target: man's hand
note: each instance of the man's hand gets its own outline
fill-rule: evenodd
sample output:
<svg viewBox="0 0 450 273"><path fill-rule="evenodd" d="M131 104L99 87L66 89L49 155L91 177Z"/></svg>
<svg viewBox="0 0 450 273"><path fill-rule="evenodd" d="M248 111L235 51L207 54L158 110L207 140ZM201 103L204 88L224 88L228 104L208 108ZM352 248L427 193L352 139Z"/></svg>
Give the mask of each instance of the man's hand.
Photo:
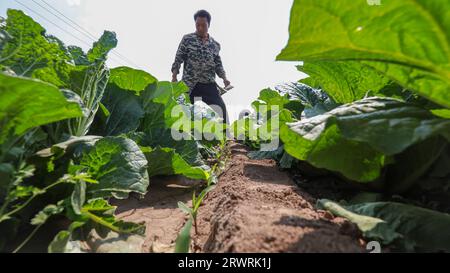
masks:
<svg viewBox="0 0 450 273"><path fill-rule="evenodd" d="M172 81L173 83L177 83L178 81L177 76L178 75L174 74L172 76Z"/></svg>
<svg viewBox="0 0 450 273"><path fill-rule="evenodd" d="M232 84L231 83L229 80L225 78L224 80L223 78L223 82L225 86L226 87L227 87Z"/></svg>

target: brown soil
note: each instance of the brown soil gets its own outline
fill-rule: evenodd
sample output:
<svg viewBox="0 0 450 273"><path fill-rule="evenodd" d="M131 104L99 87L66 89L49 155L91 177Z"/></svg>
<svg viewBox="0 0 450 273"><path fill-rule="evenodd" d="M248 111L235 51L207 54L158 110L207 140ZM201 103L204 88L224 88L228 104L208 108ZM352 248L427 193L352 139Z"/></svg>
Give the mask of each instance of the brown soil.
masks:
<svg viewBox="0 0 450 273"><path fill-rule="evenodd" d="M246 155L248 151L245 146L234 143L230 146L232 156L227 170L220 178L217 187L209 194L199 212L199 234L196 241L198 247L204 252L363 252L364 248L359 238L357 228L350 223L341 218L336 218L324 211L319 211L314 208L315 200L297 187L287 173L280 171L273 160L250 160Z"/></svg>
<svg viewBox="0 0 450 273"><path fill-rule="evenodd" d="M209 193L199 211L197 235L192 228L192 252L362 252L366 250L355 226L342 218L336 218L324 211L316 210L314 206L316 200L296 186L287 173L280 171L273 160L251 160L246 155L248 151L244 145L230 143L231 157L228 161L226 170L220 177L216 188ZM177 235L188 218L177 206L178 201L190 203L194 185L179 178L152 180L149 194L142 200L132 199L115 202L118 207L118 217L124 220L138 222L145 221L147 226L146 238L142 248L142 252L172 252Z"/></svg>
<svg viewBox="0 0 450 273"><path fill-rule="evenodd" d="M174 177L152 178L148 194L142 200L132 197L126 200L118 200L114 201L114 205L118 206L117 213L117 217L122 220L134 222L145 222L146 226L146 233L145 240L142 246L142 252L169 253L174 251L174 244L179 232L188 218L178 207L178 201L190 204L192 197L192 192L199 184L176 176Z"/></svg>

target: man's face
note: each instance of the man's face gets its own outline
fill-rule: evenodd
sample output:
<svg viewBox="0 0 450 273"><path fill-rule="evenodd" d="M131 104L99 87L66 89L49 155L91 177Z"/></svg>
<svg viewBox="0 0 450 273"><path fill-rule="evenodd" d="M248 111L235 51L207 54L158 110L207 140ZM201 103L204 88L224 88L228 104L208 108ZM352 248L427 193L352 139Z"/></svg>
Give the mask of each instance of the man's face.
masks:
<svg viewBox="0 0 450 273"><path fill-rule="evenodd" d="M207 18L201 17L197 17L196 22L196 28L198 33L203 34L209 33L208 32L209 26Z"/></svg>

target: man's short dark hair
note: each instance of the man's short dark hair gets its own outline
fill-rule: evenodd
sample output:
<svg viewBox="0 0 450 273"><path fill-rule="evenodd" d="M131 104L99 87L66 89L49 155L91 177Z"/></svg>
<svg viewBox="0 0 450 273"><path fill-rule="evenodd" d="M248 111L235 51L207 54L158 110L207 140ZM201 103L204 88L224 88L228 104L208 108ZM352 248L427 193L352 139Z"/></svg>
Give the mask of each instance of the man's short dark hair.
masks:
<svg viewBox="0 0 450 273"><path fill-rule="evenodd" d="M196 12L194 16L194 20L197 20L198 17L205 18L207 19L209 26L211 22L211 16L209 12L205 10L200 10Z"/></svg>

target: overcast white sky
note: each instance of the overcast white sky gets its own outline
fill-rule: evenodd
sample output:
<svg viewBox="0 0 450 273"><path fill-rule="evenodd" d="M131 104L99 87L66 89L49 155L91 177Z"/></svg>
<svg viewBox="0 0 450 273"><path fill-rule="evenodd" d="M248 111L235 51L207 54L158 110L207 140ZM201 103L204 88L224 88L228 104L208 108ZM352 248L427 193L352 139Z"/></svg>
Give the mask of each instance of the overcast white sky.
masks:
<svg viewBox="0 0 450 273"><path fill-rule="evenodd" d="M293 0L288 0L129 0L125 1L111 0L0 0L0 15L5 16L7 8L18 8L30 15L47 29L48 33L56 35L68 45L73 44L88 49L93 40L81 34L50 13L50 11L65 19L47 6L43 1L48 3L98 38L105 29L117 32L119 43L116 51L130 61L125 61L113 53L109 61L110 67L125 65L145 70L161 80L170 80L171 76L170 70L180 41L183 35L195 31L193 15L198 9L206 9L213 15L209 34L222 44L221 56L229 79L236 88L224 96L231 120L236 119L239 111L250 107L250 103L256 99L260 90L284 82L297 81L305 76L295 69L296 62L275 62L276 56L287 43L290 10ZM217 77L218 83L223 84Z"/></svg>

